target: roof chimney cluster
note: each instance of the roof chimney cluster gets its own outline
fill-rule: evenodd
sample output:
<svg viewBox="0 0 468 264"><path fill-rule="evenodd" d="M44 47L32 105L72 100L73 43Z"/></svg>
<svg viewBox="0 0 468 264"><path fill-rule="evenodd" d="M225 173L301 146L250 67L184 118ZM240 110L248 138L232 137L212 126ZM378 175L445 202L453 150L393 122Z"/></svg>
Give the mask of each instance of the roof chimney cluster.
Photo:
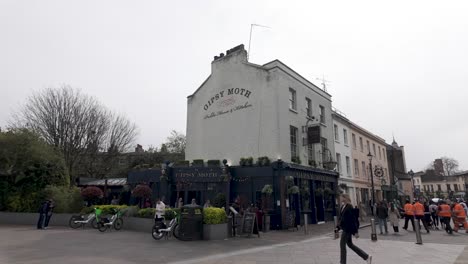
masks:
<svg viewBox="0 0 468 264"><path fill-rule="evenodd" d="M244 50L244 45L242 44L239 45L226 51L226 56L229 55L234 52L240 50ZM216 60L224 57L225 55L224 53L220 53L220 55L218 56L214 56L214 60Z"/></svg>

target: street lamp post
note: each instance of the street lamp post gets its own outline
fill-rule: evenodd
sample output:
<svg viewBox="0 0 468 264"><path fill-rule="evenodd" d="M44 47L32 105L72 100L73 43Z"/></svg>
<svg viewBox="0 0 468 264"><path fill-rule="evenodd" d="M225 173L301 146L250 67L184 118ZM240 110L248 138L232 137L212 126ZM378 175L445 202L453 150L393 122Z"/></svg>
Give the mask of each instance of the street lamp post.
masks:
<svg viewBox="0 0 468 264"><path fill-rule="evenodd" d="M374 207L375 201L375 191L373 175L372 164L372 155L369 150L368 156L369 160L370 174L371 179L372 195L372 208ZM372 213L373 215L373 212Z"/></svg>
<svg viewBox="0 0 468 264"><path fill-rule="evenodd" d="M416 198L415 188L414 179L414 173L411 169L408 173L410 175L412 184L413 200Z"/></svg>

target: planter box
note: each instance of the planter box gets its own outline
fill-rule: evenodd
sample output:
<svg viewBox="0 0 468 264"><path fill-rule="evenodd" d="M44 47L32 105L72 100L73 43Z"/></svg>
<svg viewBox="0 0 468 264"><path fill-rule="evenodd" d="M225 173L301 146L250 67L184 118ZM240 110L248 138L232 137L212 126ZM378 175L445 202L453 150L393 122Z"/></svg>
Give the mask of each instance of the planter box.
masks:
<svg viewBox="0 0 468 264"><path fill-rule="evenodd" d="M37 222L39 218L39 213L26 213L4 212L0 212L0 224L11 225L26 225L37 226ZM70 214L54 213L50 220L49 226L68 226L71 216L76 214Z"/></svg>
<svg viewBox="0 0 468 264"><path fill-rule="evenodd" d="M222 240L227 239L228 233L228 227L227 223L223 223L225 224L210 225L204 224L203 227L203 239L206 240Z"/></svg>

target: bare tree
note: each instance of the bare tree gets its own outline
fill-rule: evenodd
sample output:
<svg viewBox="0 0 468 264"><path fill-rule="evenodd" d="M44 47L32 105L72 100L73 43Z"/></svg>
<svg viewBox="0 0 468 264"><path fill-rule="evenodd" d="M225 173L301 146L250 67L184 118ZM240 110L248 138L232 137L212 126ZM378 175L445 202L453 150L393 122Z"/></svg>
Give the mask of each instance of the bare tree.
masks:
<svg viewBox="0 0 468 264"><path fill-rule="evenodd" d="M438 159L437 159L429 164L425 167L425 171L429 170L433 170L437 173L444 176L450 176L459 171L459 169L458 171L459 165L458 161L453 158L447 157L442 157Z"/></svg>
<svg viewBox="0 0 468 264"><path fill-rule="evenodd" d="M458 170L459 165L458 161L452 158L446 157L441 157L442 161L444 173L443 172L444 176L450 176L454 174L459 171Z"/></svg>
<svg viewBox="0 0 468 264"><path fill-rule="evenodd" d="M49 143L54 146L62 152L71 178L72 185L75 181L74 167L80 159L87 156L91 157L100 153L119 153L127 150L138 134L136 126L123 116L114 114L92 97L82 93L78 90L65 85L58 89L50 88L35 93L29 97L26 103L14 117L15 121L11 123L14 127L24 127L32 130L37 133Z"/></svg>
<svg viewBox="0 0 468 264"><path fill-rule="evenodd" d="M167 148L168 152L173 153L185 153L186 139L185 135L174 130L172 131L171 132L171 136L168 137L166 142L165 145Z"/></svg>

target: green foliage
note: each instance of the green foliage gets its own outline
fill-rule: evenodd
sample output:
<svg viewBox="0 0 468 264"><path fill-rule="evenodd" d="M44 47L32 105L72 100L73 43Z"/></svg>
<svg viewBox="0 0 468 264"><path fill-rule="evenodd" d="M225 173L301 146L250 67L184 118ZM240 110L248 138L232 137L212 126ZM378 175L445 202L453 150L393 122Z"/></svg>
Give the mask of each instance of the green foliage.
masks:
<svg viewBox="0 0 468 264"><path fill-rule="evenodd" d="M24 129L5 132L0 132L0 176L4 176L8 177L9 181L18 187L23 185L32 185L37 190L44 188L47 185L65 185L69 184L69 180L68 176L63 158L53 147L48 145L36 135Z"/></svg>
<svg viewBox="0 0 468 264"><path fill-rule="evenodd" d="M138 210L137 217L144 218L153 218L155 214L155 208L146 208Z"/></svg>
<svg viewBox="0 0 468 264"><path fill-rule="evenodd" d="M212 201L212 205L215 207L219 207L219 208L227 206L226 205L226 198L225 194L221 193L218 193L214 198Z"/></svg>
<svg viewBox="0 0 468 264"><path fill-rule="evenodd" d="M211 167L219 167L221 163L220 160L208 160L207 163L208 166Z"/></svg>
<svg viewBox="0 0 468 264"><path fill-rule="evenodd" d="M89 214L93 212L94 212L94 208L97 208L102 210L102 214L113 214L115 210L119 210L123 213L129 209L130 208L126 205L100 205L96 206L85 207L81 210L81 214Z"/></svg>
<svg viewBox="0 0 468 264"><path fill-rule="evenodd" d="M271 162L269 158L266 156L262 156L264 157L259 157L257 161L257 165L260 166L269 166Z"/></svg>
<svg viewBox="0 0 468 264"><path fill-rule="evenodd" d="M82 207L83 201L79 188L75 187L70 188L66 186L48 186L43 190L44 197L49 199L53 199L55 205L54 212L59 213L78 213Z"/></svg>
<svg viewBox="0 0 468 264"><path fill-rule="evenodd" d="M266 195L270 195L274 192L273 191L272 185L266 184L268 185L266 185L263 187L261 192Z"/></svg>
<svg viewBox="0 0 468 264"><path fill-rule="evenodd" d="M239 164L242 166L252 166L253 164L253 157L249 157L247 158L241 158Z"/></svg>
<svg viewBox="0 0 468 264"><path fill-rule="evenodd" d="M155 212L155 208L145 208L139 210L136 216L142 218L154 218ZM175 216L180 214L180 209L178 209L166 208L165 211L165 216L164 214L165 219L169 221L173 219Z"/></svg>
<svg viewBox="0 0 468 264"><path fill-rule="evenodd" d="M204 165L204 160L202 159L195 159L194 161L193 159L192 166L197 167L203 167Z"/></svg>
<svg viewBox="0 0 468 264"><path fill-rule="evenodd" d="M300 157L296 156L292 156L294 157L291 157L291 162L298 164L301 164L301 160Z"/></svg>
<svg viewBox="0 0 468 264"><path fill-rule="evenodd" d="M42 201L43 201L43 197L41 193L39 192L35 192L22 195L19 191L8 197L6 203L6 210L12 212L37 212Z"/></svg>
<svg viewBox="0 0 468 264"><path fill-rule="evenodd" d="M297 194L301 191L299 191L299 187L295 185L293 187L292 185L289 189L288 187L288 194Z"/></svg>
<svg viewBox="0 0 468 264"><path fill-rule="evenodd" d="M203 212L204 214L204 218L203 220L204 224L221 224L226 223L227 218L226 215L225 211L222 209L221 208L209 207L210 208L205 208Z"/></svg>

